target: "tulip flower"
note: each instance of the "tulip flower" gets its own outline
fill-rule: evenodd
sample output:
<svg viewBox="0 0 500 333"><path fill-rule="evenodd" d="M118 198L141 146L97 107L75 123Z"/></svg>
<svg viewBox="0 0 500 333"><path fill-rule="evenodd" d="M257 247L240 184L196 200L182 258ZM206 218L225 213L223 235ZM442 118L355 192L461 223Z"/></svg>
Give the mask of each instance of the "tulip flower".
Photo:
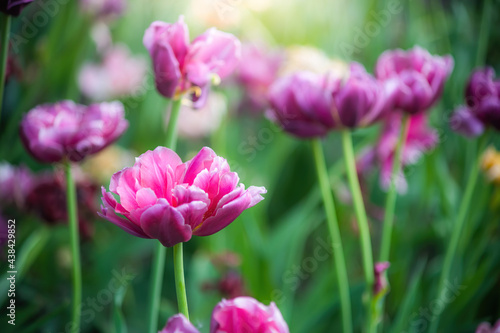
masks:
<svg viewBox="0 0 500 333"><path fill-rule="evenodd" d="M493 69L490 67L478 70L472 73L465 91L466 106L460 106L454 113L450 120L452 129L468 137L474 137L482 134L487 126L490 126L497 130L500 130L500 80L494 80L495 73Z"/></svg>
<svg viewBox="0 0 500 333"><path fill-rule="evenodd" d="M381 85L378 81L366 72L363 66L357 63L352 63L350 67L350 76L343 85L337 85L336 89L332 92L333 100L333 112L339 126L351 128L366 126L380 119L384 114L384 109L386 106L386 97L385 86Z"/></svg>
<svg viewBox="0 0 500 333"><path fill-rule="evenodd" d="M336 124L331 111L332 103L333 99L332 92L341 81L332 79L325 75L321 75L310 72L298 72L279 79L270 87L269 96L270 109L267 110L266 115L269 119L281 125L284 130L298 137L303 138L321 137L326 135Z"/></svg>
<svg viewBox="0 0 500 333"><path fill-rule="evenodd" d="M177 314L168 319L166 326L158 333L199 333L199 332L189 321L184 315L180 314Z"/></svg>
<svg viewBox="0 0 500 333"><path fill-rule="evenodd" d="M0 165L0 206L5 206L13 204L19 209L24 208L27 195L31 190L35 182L35 179L28 168L21 166L17 167L3 161Z"/></svg>
<svg viewBox="0 0 500 333"><path fill-rule="evenodd" d="M14 16L18 16L21 12L23 8L33 2L35 0L2 0L0 4L0 11L8 15Z"/></svg>
<svg viewBox="0 0 500 333"><path fill-rule="evenodd" d="M212 81L218 81L228 76L236 67L240 59L241 47L239 40L231 34L221 32L213 28L208 30L189 43L189 34L187 26L184 22L183 16L180 16L177 22L173 24L157 21L153 22L144 34L143 43L149 52L152 59L156 86L159 93L168 98L176 98L189 92L196 108L204 105Z"/></svg>
<svg viewBox="0 0 500 333"><path fill-rule="evenodd" d="M78 81L81 90L84 95L95 101L101 101L136 94L139 90L144 80L147 68L145 60L141 57L132 57L128 49L124 46L120 45L112 48L106 51L101 64L85 64L80 71Z"/></svg>
<svg viewBox="0 0 500 333"><path fill-rule="evenodd" d="M492 145L484 152L481 158L481 168L485 174L488 180L495 184L500 185L500 152L496 150Z"/></svg>
<svg viewBox="0 0 500 333"><path fill-rule="evenodd" d="M123 105L118 102L103 103L86 106L76 104L71 101L64 101L54 104L48 104L37 106L26 114L21 124L21 138L28 151L39 161L48 163L61 161L66 158L74 162L80 161L88 155L98 152L117 140L128 126L128 122L124 118L124 112Z"/></svg>
<svg viewBox="0 0 500 333"><path fill-rule="evenodd" d="M210 328L210 333L223 333L227 332L236 333L252 332L257 333L265 333L269 332L278 333L288 333L289 329L279 310L273 302L268 306L262 304L250 297L240 297L230 300L222 300L213 310Z"/></svg>
<svg viewBox="0 0 500 333"><path fill-rule="evenodd" d="M391 179L391 172L394 154L398 138L399 130L401 126L401 114L393 113L386 118L382 134L376 146L366 150L358 160L357 165L358 172L365 172L376 164L381 165L381 185L385 190L389 187ZM438 137L437 132L427 126L427 114L419 114L410 117L409 124L408 134L405 140L401 156L401 162L403 166L416 163L423 154L433 148L438 143ZM407 190L407 183L401 171L395 180L397 191L404 194Z"/></svg>
<svg viewBox="0 0 500 333"><path fill-rule="evenodd" d="M0 248L3 249L3 247L8 241L8 219L3 216L0 211Z"/></svg>
<svg viewBox="0 0 500 333"><path fill-rule="evenodd" d="M396 86L397 90L392 101L394 109L413 114L427 110L437 101L441 94L446 80L451 73L453 66L453 59L450 55L442 57L433 56L426 50L417 46L410 50L404 51L399 49L384 52L379 58L377 62L375 71L377 79L387 83L392 81L392 84Z"/></svg>
<svg viewBox="0 0 500 333"><path fill-rule="evenodd" d="M250 186L247 190L242 183L238 185L239 177L235 172L231 172L226 160L218 156L209 148L205 147L190 161L183 163L177 154L168 148L159 147L152 151L148 151L137 158L133 167L126 168L114 174L111 180L109 193L102 187L103 205L100 215L133 235L140 237L157 239L167 248L179 243L188 241L193 235L206 236L216 233L234 221L244 210L253 206L264 198L260 195L266 192L265 188ZM113 193L119 197L119 202L114 198Z"/></svg>
<svg viewBox="0 0 500 333"><path fill-rule="evenodd" d="M80 0L80 6L83 11L88 13L94 17L100 19L108 19L114 17L120 16L124 11L126 7L126 0Z"/></svg>
<svg viewBox="0 0 500 333"><path fill-rule="evenodd" d="M284 59L282 52L270 51L263 46L258 44L244 44L242 48L242 57L238 72L236 77L238 82L243 88L245 96L240 108L247 108L256 112L262 112L267 105L267 90L277 77L281 65Z"/></svg>
<svg viewBox="0 0 500 333"><path fill-rule="evenodd" d="M475 333L500 333L500 319L494 324L493 328L488 322L484 322L479 325L476 330Z"/></svg>

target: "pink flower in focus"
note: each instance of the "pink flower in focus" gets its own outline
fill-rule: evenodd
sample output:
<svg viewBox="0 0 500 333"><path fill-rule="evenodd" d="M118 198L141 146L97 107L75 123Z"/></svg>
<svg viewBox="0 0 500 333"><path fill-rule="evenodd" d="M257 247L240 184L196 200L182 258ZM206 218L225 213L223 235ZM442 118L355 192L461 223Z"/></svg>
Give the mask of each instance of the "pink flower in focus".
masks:
<svg viewBox="0 0 500 333"><path fill-rule="evenodd" d="M399 135L399 131L401 127L401 121L402 115L399 113L390 113L385 121L382 134L376 146L370 148L358 159L357 166L359 172L366 172L378 164L381 168L381 177L380 179L382 188L386 189L390 186L393 158ZM421 156L426 152L432 149L438 143L438 136L436 131L428 127L427 122L427 115L423 113L410 117L408 134L406 138L401 156L402 167L416 163ZM407 192L407 183L401 170L395 181L398 192L403 193Z"/></svg>
<svg viewBox="0 0 500 333"><path fill-rule="evenodd" d="M493 328L489 323L485 322L481 323L477 328L475 332L476 333L500 333L500 319L494 324Z"/></svg>
<svg viewBox="0 0 500 333"><path fill-rule="evenodd" d="M245 94L242 107L248 107L256 112L262 112L267 105L267 90L277 77L280 67L284 60L284 55L280 52L270 51L264 46L256 44L244 44L242 48L242 57L237 75L237 80L243 88Z"/></svg>
<svg viewBox="0 0 500 333"><path fill-rule="evenodd" d="M170 317L166 324L166 326L158 333L199 333L199 332L189 321L184 315L181 314L177 314L171 317Z"/></svg>
<svg viewBox="0 0 500 333"><path fill-rule="evenodd" d="M268 306L262 304L250 297L239 297L231 300L222 300L213 310L210 328L210 333L245 333L249 332L256 333L288 333L289 329L279 310L273 302Z"/></svg>
<svg viewBox="0 0 500 333"><path fill-rule="evenodd" d="M386 51L379 58L377 62L375 71L377 79L396 86L397 90L393 100L393 104L394 109L399 110L413 114L429 109L441 95L445 82L453 68L453 58L449 55L442 57L432 55L424 49L417 46L410 50L404 51L399 49Z"/></svg>
<svg viewBox="0 0 500 333"><path fill-rule="evenodd" d="M58 162L66 158L75 162L82 160L85 156L98 152L119 138L128 126L128 122L124 118L124 112L123 105L119 102L93 104L87 107L83 105L76 104L71 101L64 101L54 104L39 105L27 113L22 121L20 130L22 141L29 152L39 161L49 163Z"/></svg>
<svg viewBox="0 0 500 333"><path fill-rule="evenodd" d="M139 91L143 83L147 68L146 61L141 57L131 57L129 51L125 46L116 46L106 51L103 59L102 64L87 64L83 66L79 73L78 82L81 90L84 95L95 101L102 101L134 94Z"/></svg>
<svg viewBox="0 0 500 333"><path fill-rule="evenodd" d="M158 92L168 98L175 98L185 93L190 93L195 107L200 107L204 105L212 81L225 78L234 70L240 59L241 45L238 39L230 34L219 31L213 27L189 43L189 35L188 28L184 21L183 16L180 16L178 21L173 24L157 21L153 22L144 34L143 43L148 50L152 59L155 76L155 82Z"/></svg>
<svg viewBox="0 0 500 333"><path fill-rule="evenodd" d="M247 190L243 184L238 185L239 177L235 172L231 172L226 160L218 156L209 148L205 147L190 161L183 163L177 154L168 148L158 147L153 151L148 151L137 158L135 165L114 174L110 183L110 193L102 187L103 201L101 216L137 237L158 239L164 246L169 247L181 242L187 242L193 235L206 236L216 233L234 221L244 210L253 206L264 198L260 195L267 192L265 188L250 186ZM119 202L114 198L113 194L118 196Z"/></svg>

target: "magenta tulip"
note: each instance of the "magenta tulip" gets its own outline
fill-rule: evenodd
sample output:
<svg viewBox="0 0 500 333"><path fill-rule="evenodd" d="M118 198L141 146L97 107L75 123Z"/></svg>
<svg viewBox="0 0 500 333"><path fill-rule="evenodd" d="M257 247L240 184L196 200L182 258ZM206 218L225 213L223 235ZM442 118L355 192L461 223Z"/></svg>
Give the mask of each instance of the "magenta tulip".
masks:
<svg viewBox="0 0 500 333"><path fill-rule="evenodd" d="M210 328L210 333L244 333L248 332L257 333L288 333L289 329L279 310L273 302L268 306L262 304L250 297L239 297L231 300L222 300L213 310Z"/></svg>
<svg viewBox="0 0 500 333"><path fill-rule="evenodd" d="M166 326L158 333L199 333L199 330L196 329L183 314L177 314L168 319Z"/></svg>
<svg viewBox="0 0 500 333"><path fill-rule="evenodd" d="M58 103L37 106L26 114L21 124L21 138L28 151L36 158L42 162L58 162L66 158L75 162L80 161L88 155L93 154L101 150L118 139L128 126L128 122L124 118L124 112L123 105L119 102L102 103L85 106L76 104L71 101L63 101Z"/></svg>
<svg viewBox="0 0 500 333"><path fill-rule="evenodd" d="M386 290L388 286L388 282L384 274L386 270L390 267L390 263L388 262L377 262L374 267L374 271L375 281L374 285L373 290L374 295L376 296L382 293Z"/></svg>
<svg viewBox="0 0 500 333"><path fill-rule="evenodd" d="M385 86L381 84L374 78L366 72L363 66L357 63L352 63L350 67L350 76L342 86L338 86L332 93L333 97L333 110L335 117L338 121L340 126L351 128L367 126L380 119L384 114L384 110L386 106L387 95Z"/></svg>
<svg viewBox="0 0 500 333"><path fill-rule="evenodd" d="M190 161L183 163L177 154L168 148L159 147L152 151L148 151L137 158L133 167L126 168L114 174L111 180L109 193L102 187L103 203L101 216L133 235L144 238L158 239L164 246L169 247L179 243L188 241L193 235L206 236L216 233L234 221L244 210L253 206L264 198L260 195L266 192L265 188L251 186L246 190L243 184L238 185L239 179L237 173L231 171L226 160L218 156L209 148L205 147ZM118 196L119 202L114 198L113 194Z"/></svg>
<svg viewBox="0 0 500 333"><path fill-rule="evenodd" d="M341 82L336 79L331 79L325 75L321 75L310 72L298 72L279 79L270 87L269 96L270 109L267 110L266 114L268 118L282 126L284 130L298 137L303 138L321 137L326 135L336 124L331 111L333 98L332 93Z"/></svg>
<svg viewBox="0 0 500 333"><path fill-rule="evenodd" d="M493 69L489 67L483 69L477 70L472 73L465 91L466 106L460 106L455 112L450 120L452 129L468 137L474 137L482 134L487 126L490 126L497 130L500 130L500 80L494 80L495 73Z"/></svg>
<svg viewBox="0 0 500 333"><path fill-rule="evenodd" d="M153 22L144 34L143 43L149 52L152 59L155 77L155 82L158 92L168 98L176 98L186 93L190 94L196 108L204 105L212 81L225 78L234 70L238 63L241 55L241 46L239 40L231 34L221 32L212 27L190 43L188 28L181 15L177 22L173 24L157 21Z"/></svg>
<svg viewBox="0 0 500 333"><path fill-rule="evenodd" d="M410 50L404 51L399 49L384 52L378 59L375 72L378 79L385 82L389 81L393 81L397 89L393 102L394 109L399 110L413 114L429 109L437 100L441 94L446 80L450 74L453 68L453 59L450 55L442 57L433 56L426 50L417 46Z"/></svg>

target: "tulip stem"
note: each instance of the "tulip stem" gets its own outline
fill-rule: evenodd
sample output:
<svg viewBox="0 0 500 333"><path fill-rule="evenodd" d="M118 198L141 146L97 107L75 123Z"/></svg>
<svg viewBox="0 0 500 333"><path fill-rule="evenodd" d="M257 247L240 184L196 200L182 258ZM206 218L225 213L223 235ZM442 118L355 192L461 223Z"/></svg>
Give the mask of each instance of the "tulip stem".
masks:
<svg viewBox="0 0 500 333"><path fill-rule="evenodd" d="M331 189L321 142L320 139L313 139L311 143L315 162L319 185L322 195L328 226L332 240L332 244L340 297L342 315L343 333L352 333L352 320L350 294L346 264L336 212L334 201Z"/></svg>
<svg viewBox="0 0 500 333"><path fill-rule="evenodd" d="M152 280L151 284L152 286L150 297L149 322L148 333L157 333L158 317L159 313L162 287L165 266L166 254L166 248L160 243L158 243L155 252L154 256ZM172 100L170 117L166 131L166 139L165 143L167 148L174 150L176 149L177 137L177 123L182 97L178 97L180 98ZM182 248L181 250L181 260L182 258Z"/></svg>
<svg viewBox="0 0 500 333"><path fill-rule="evenodd" d="M383 262L389 260L394 218L397 194L396 187L396 181L399 176L399 174L401 167L401 156L405 141L408 134L409 126L409 115L405 113L403 116L399 136L393 156L390 184L386 199L385 210L385 214L383 224L383 230L379 262Z"/></svg>
<svg viewBox="0 0 500 333"><path fill-rule="evenodd" d="M187 301L185 280L184 275L183 252L183 243L179 243L173 246L174 258L174 266L175 282L176 292L178 303L178 311L181 313L189 320L188 305Z"/></svg>
<svg viewBox="0 0 500 333"><path fill-rule="evenodd" d="M356 170L356 169L351 132L348 128L342 131L342 139L345 165L352 196L356 216L360 232L360 237L363 261L364 272L366 283L366 291L368 298L366 301L368 306L369 311L371 307L372 289L374 282L374 269L372 248L369 225L365 207ZM369 322L373 319L368 310L367 313L370 319ZM368 326L373 328L373 325Z"/></svg>
<svg viewBox="0 0 500 333"><path fill-rule="evenodd" d="M480 139L479 148L479 154L471 169L465 191L460 204L458 214L452 230L450 241L447 248L443 264L438 287L438 300L444 299L446 291L446 284L449 277L450 273L457 249L461 234L464 227L467 215L476 183L478 178L480 161L481 154L484 148L484 144L486 141L486 135L485 135ZM440 311L436 316L432 322L429 331L431 333L437 332L440 316L443 311Z"/></svg>
<svg viewBox="0 0 500 333"><path fill-rule="evenodd" d="M173 100L172 99L170 116L166 132L166 147L175 150L177 141L177 124L181 103L183 97L178 98Z"/></svg>
<svg viewBox="0 0 500 333"><path fill-rule="evenodd" d="M73 288L72 311L72 321L71 332L80 332L80 315L82 292L81 262L80 258L79 235L77 210L76 189L71 170L71 164L67 159L65 162L65 168L67 192L67 205L68 221L70 233L70 237L72 257L72 278Z"/></svg>
<svg viewBox="0 0 500 333"><path fill-rule="evenodd" d="M0 122L1 120L1 114L3 102L5 79L8 55L8 45L10 30L11 20L11 16L4 14L0 14L2 16L0 30L0 36L1 40L0 53L1 51L0 58Z"/></svg>

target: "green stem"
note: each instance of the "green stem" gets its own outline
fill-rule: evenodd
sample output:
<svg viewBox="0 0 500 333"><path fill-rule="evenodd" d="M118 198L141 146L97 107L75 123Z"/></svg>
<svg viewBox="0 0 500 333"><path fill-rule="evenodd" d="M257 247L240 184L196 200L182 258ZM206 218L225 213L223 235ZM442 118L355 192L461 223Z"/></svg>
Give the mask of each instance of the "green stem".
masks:
<svg viewBox="0 0 500 333"><path fill-rule="evenodd" d="M367 332L374 332L375 325L370 314L372 293L372 289L374 282L374 271L372 247L369 226L365 207L356 170L355 159L353 149L352 139L350 130L346 129L342 131L342 139L345 165L352 196L356 216L360 232L360 238L362 253L364 272L366 284L366 291L368 299L366 301L368 311L367 312L369 319L367 322L369 328Z"/></svg>
<svg viewBox="0 0 500 333"><path fill-rule="evenodd" d="M491 7L491 0L485 0L483 5L483 9L480 28L479 33L478 44L476 56L476 66L482 66L486 63L486 58L488 42L488 37L489 37L492 13L494 12Z"/></svg>
<svg viewBox="0 0 500 333"><path fill-rule="evenodd" d="M383 225L383 231L379 261L381 262L388 261L390 252L392 234L396 201L397 194L396 187L396 180L399 175L401 164L401 155L408 132L409 126L409 115L404 113L402 121L400 132L393 158L390 185L386 199L384 220Z"/></svg>
<svg viewBox="0 0 500 333"><path fill-rule="evenodd" d="M160 304L162 286L165 264L166 252L166 248L160 243L158 243L155 252L153 265L152 286L150 297L149 323L148 332L151 333L158 333L158 319Z"/></svg>
<svg viewBox="0 0 500 333"><path fill-rule="evenodd" d="M186 288L184 276L183 251L183 243L179 243L173 246L174 258L174 265L175 283L178 305L178 310L189 320L188 306L186 292Z"/></svg>
<svg viewBox="0 0 500 333"><path fill-rule="evenodd" d="M456 221L453 228L449 244L447 248L438 286L438 300L442 299L442 298L446 292L446 283L449 277L452 266L456 253L461 234L465 224L467 215L470 205L476 183L479 175L480 155L483 150L486 139L486 135L483 135L480 141L479 148L479 156L472 166L466 187L464 195L462 199ZM440 316L443 311L440 311L436 316L432 322L429 331L431 333L437 332Z"/></svg>
<svg viewBox="0 0 500 333"><path fill-rule="evenodd" d="M80 332L80 318L82 291L81 262L80 258L79 235L77 209L76 190L71 171L71 163L68 161L65 162L65 169L67 189L67 209L69 224L72 257L73 287L72 312L72 332Z"/></svg>
<svg viewBox="0 0 500 333"><path fill-rule="evenodd" d="M0 14L1 19L0 34L1 41L0 52L0 112L0 122L1 120L1 115L3 100L5 80L6 69L8 56L8 44L10 31L11 19L11 15Z"/></svg>
<svg viewBox="0 0 500 333"><path fill-rule="evenodd" d="M158 243L155 251L153 267L152 281L151 283L152 287L150 295L149 325L148 332L151 333L157 333L158 317L160 305L162 286L164 271L165 267L166 249L161 243ZM177 135L177 121L181 104L182 97L172 101L170 117L166 132L166 147L174 150L176 149ZM180 258L182 259L182 247ZM177 268L176 270L176 279L177 277ZM175 247L174 249L174 255L175 253Z"/></svg>
<svg viewBox="0 0 500 333"><path fill-rule="evenodd" d="M167 126L166 135L166 147L171 148L169 149L175 150L177 141L177 122L179 114L181 103L182 98L179 98L172 101L169 121Z"/></svg>
<svg viewBox="0 0 500 333"><path fill-rule="evenodd" d="M332 240L332 244L340 297L342 315L343 333L352 333L352 320L350 294L346 264L342 243L338 222L336 215L335 206L331 189L324 156L320 139L313 139L311 143L317 172L318 180L323 199L328 225Z"/></svg>

